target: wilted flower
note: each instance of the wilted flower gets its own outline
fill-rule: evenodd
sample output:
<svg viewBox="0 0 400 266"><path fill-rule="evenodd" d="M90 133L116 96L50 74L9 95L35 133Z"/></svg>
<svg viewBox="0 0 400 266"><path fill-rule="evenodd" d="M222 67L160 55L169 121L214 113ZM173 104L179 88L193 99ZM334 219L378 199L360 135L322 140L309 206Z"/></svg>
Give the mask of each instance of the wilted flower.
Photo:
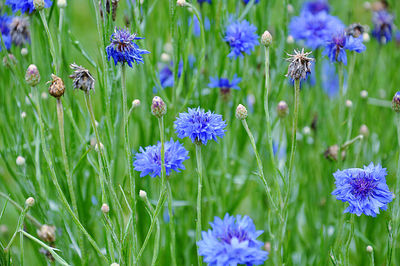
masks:
<svg viewBox="0 0 400 266"><path fill-rule="evenodd" d="M119 0L107 0L105 1L106 9L107 14L109 14L111 9L112 15L112 20L115 21L116 19L116 14L119 2ZM104 13L103 15L102 1L99 1L100 10L100 14L103 19ZM111 4L111 8L110 7Z"/></svg>
<svg viewBox="0 0 400 266"><path fill-rule="evenodd" d="M10 28L10 34L12 42L13 43L17 46L19 46L30 41L30 38L29 23L28 19L23 17L14 17L11 22L9 26Z"/></svg>
<svg viewBox="0 0 400 266"><path fill-rule="evenodd" d="M6 0L5 4L11 7L12 10L15 14L17 11L21 11L21 13L25 13L27 12L32 13L35 9L33 0ZM44 7L47 8L51 6L52 5L52 1L50 0L44 0Z"/></svg>
<svg viewBox="0 0 400 266"><path fill-rule="evenodd" d="M70 65L70 68L74 70L74 72L72 75L68 76L73 79L73 85L74 89L79 89L84 91L89 94L90 90L94 90L94 84L95 80L89 71L81 66L79 66L74 63Z"/></svg>
<svg viewBox="0 0 400 266"><path fill-rule="evenodd" d="M136 33L131 35L129 31L124 29L119 29L115 28L114 32L110 38L110 45L106 49L108 59L113 58L115 64L120 63L122 64L127 63L131 68L133 63L143 63L142 55L150 53L148 51L140 49L138 45L133 41L138 40L144 38L136 37Z"/></svg>
<svg viewBox="0 0 400 266"><path fill-rule="evenodd" d="M288 54L289 58L286 60L290 62L288 69L288 72L286 76L293 80L305 80L308 74L311 73L311 64L314 60L314 58L308 57L312 52L304 52L304 49L300 50L302 51L295 50L293 55Z"/></svg>
<svg viewBox="0 0 400 266"><path fill-rule="evenodd" d="M136 153L135 158L133 164L135 170L141 172L139 177L143 177L149 175L152 177L156 177L161 175L161 141L157 145L149 146L144 149L141 146L139 149L139 153ZM174 142L174 141L171 137L170 141L164 142L165 156L164 160L165 162L166 175L169 176L172 170L178 172L185 169L183 162L189 158L188 152L179 141Z"/></svg>
<svg viewBox="0 0 400 266"><path fill-rule="evenodd" d="M327 55L331 62L341 62L345 65L347 65L347 57L346 50L353 51L360 53L366 50L365 45L361 42L363 41L362 36L355 38L350 35L346 35L344 31L340 31L332 36L331 40L327 42L325 46L325 50L323 52L324 55Z"/></svg>
<svg viewBox="0 0 400 266"><path fill-rule="evenodd" d="M264 232L262 231L257 231L251 218L247 216L243 217L239 215L235 217L231 216L227 213L223 220L218 217L214 217L214 222L210 223L212 229L202 232L202 239L197 242L199 255L204 256L204 261L210 265L258 265L263 264L268 257L268 252L263 250L264 243L256 239Z"/></svg>
<svg viewBox="0 0 400 266"><path fill-rule="evenodd" d="M242 22L237 21L231 22L229 26L227 27L224 40L230 45L231 49L230 54L229 52L228 57L232 58L243 57L244 53L250 54L259 43L258 41L259 37L256 33L257 29L256 27L245 20L241 21Z"/></svg>
<svg viewBox="0 0 400 266"><path fill-rule="evenodd" d="M379 43L384 44L388 42L392 39L392 34L394 18L392 14L385 10L380 10L382 11L374 12L372 21L373 19L374 28L372 31L372 36L376 38L377 39Z"/></svg>
<svg viewBox="0 0 400 266"><path fill-rule="evenodd" d="M359 216L362 214L375 217L381 210L387 210L387 204L393 200L393 195L390 191L386 183L387 170L377 163L376 167L372 162L370 165L363 168L353 168L342 170L344 171L339 170L333 174L335 178L336 189L331 193L339 200L350 203L345 212L353 213Z"/></svg>
<svg viewBox="0 0 400 266"><path fill-rule="evenodd" d="M188 113L180 113L179 116L174 123L175 125L176 132L179 138L189 137L193 143L206 145L208 141L212 139L217 141L217 137L222 138L225 134L226 122L223 120L221 115L212 113L210 110L206 112L199 107L194 109L188 108Z"/></svg>
<svg viewBox="0 0 400 266"><path fill-rule="evenodd" d="M51 83L51 85L49 87L49 94L56 98L62 97L65 91L65 87L64 83L62 79L53 74L51 76L52 80L47 83Z"/></svg>

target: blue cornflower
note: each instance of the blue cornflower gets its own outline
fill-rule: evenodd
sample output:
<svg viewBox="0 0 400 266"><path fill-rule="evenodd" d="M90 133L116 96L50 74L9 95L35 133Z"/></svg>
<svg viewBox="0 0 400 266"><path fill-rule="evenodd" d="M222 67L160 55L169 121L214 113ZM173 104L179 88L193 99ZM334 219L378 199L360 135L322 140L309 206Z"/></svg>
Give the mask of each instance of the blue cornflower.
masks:
<svg viewBox="0 0 400 266"><path fill-rule="evenodd" d="M330 8L329 3L325 0L319 0L315 1L311 1L304 3L304 4L302 8L302 13L305 12L307 12L315 15L316 14L322 12L330 13L329 12Z"/></svg>
<svg viewBox="0 0 400 266"><path fill-rule="evenodd" d="M149 175L152 177L156 177L161 175L161 141L157 145L149 146L144 149L140 146L139 153L136 153L134 162L133 163L134 169L141 172L140 177L145 177L143 176ZM171 140L164 143L165 153L165 161L166 175L169 176L172 170L179 172L185 169L183 162L189 158L188 152L179 141L174 142L171 137Z"/></svg>
<svg viewBox="0 0 400 266"><path fill-rule="evenodd" d="M322 87L326 94L331 98L337 95L339 91L339 77L336 71L336 69L335 65L331 63L327 60L324 60L322 65L322 69L321 78Z"/></svg>
<svg viewBox="0 0 400 266"><path fill-rule="evenodd" d="M131 68L133 62L138 64L143 62L142 54L146 54L150 53L149 51L140 49L138 45L133 41L145 38L136 37L136 33L131 35L129 31L124 29L119 29L115 28L114 32L110 38L110 45L106 47L107 56L108 60L112 57L116 66L118 62L122 64L127 63Z"/></svg>
<svg viewBox="0 0 400 266"><path fill-rule="evenodd" d="M197 108L188 108L188 113L180 113L179 116L174 123L176 132L179 138L189 137L193 143L206 145L209 140L213 140L217 141L217 137L222 138L225 134L225 127L227 126L226 122L222 119L222 115L212 113L210 110L206 112L199 107Z"/></svg>
<svg viewBox="0 0 400 266"><path fill-rule="evenodd" d="M235 217L231 216L227 213L223 220L218 217L214 217L214 222L210 223L212 229L202 232L202 240L198 241L197 243L199 254L204 257L204 261L210 266L219 265L223 266L244 264L247 265L258 265L263 264L268 257L268 252L261 249L264 243L256 239L264 232L256 230L255 226L251 218L247 216L243 217L239 215Z"/></svg>
<svg viewBox="0 0 400 266"><path fill-rule="evenodd" d="M257 28L246 20L240 21L242 22L237 21L233 22L228 26L226 30L226 34L224 40L230 44L231 50L227 57L231 57L229 58L235 57L235 58L239 57L243 57L243 53L250 54L259 43L258 38L260 37L256 34Z"/></svg>
<svg viewBox="0 0 400 266"><path fill-rule="evenodd" d="M196 1L200 4L202 4L206 2L210 4L212 3L212 0L198 0Z"/></svg>
<svg viewBox="0 0 400 266"><path fill-rule="evenodd" d="M220 88L220 91L222 95L226 95L230 93L231 89L240 90L240 88L238 85L239 82L240 84L241 78L238 78L236 73L230 82L229 79L226 78L210 77L210 83L207 85L211 88Z"/></svg>
<svg viewBox="0 0 400 266"><path fill-rule="evenodd" d="M347 63L347 59L346 50L353 51L360 53L366 50L366 46L362 43L363 39L362 36L356 38L350 35L346 35L344 31L340 31L332 36L331 40L327 42L325 46L325 50L323 52L324 55L327 55L331 62L342 62L345 66Z"/></svg>
<svg viewBox="0 0 400 266"><path fill-rule="evenodd" d="M388 42L392 39L392 34L393 24L394 18L392 14L385 10L379 10L381 11L374 12L373 15L373 20L374 28L372 32L373 37L375 37L378 41L380 43L384 44Z"/></svg>
<svg viewBox="0 0 400 266"><path fill-rule="evenodd" d="M339 170L333 174L335 178L336 189L331 193L339 200L350 203L345 212L353 213L359 216L362 214L375 217L379 213L379 209L383 210L387 210L387 204L393 200L393 195L390 191L386 183L387 170L379 164L375 166L372 162L370 165L363 168L352 168L341 171Z"/></svg>
<svg viewBox="0 0 400 266"><path fill-rule="evenodd" d="M344 24L337 17L330 15L326 12L319 12L315 14L308 12L304 12L299 16L293 17L289 25L290 36L291 34L295 40L303 40L306 46L312 49L316 49L319 47L324 45L338 29L344 29Z"/></svg>
<svg viewBox="0 0 400 266"><path fill-rule="evenodd" d="M27 12L31 13L35 10L33 2L33 0L6 0L5 4L11 7L11 8L14 13L18 11L21 11L21 13L25 13ZM51 7L52 3L52 1L50 0L44 0L45 6L45 8Z"/></svg>
<svg viewBox="0 0 400 266"><path fill-rule="evenodd" d="M247 4L251 1L249 0L243 0L244 4L248 5ZM255 0L254 3L255 4L259 3L260 0Z"/></svg>
<svg viewBox="0 0 400 266"><path fill-rule="evenodd" d="M7 50L11 48L12 40L11 41L10 28L10 24L12 21L12 17L5 14L4 15L0 15L0 30L1 36L3 40L5 46ZM0 43L0 51L2 50L2 46Z"/></svg>
<svg viewBox="0 0 400 266"><path fill-rule="evenodd" d="M171 87L175 86L174 85L174 76L172 68L173 68L173 62L171 62L170 65L167 65L163 67L160 71L159 75L160 81L162 88ZM178 67L178 79L181 76L183 68L183 63L181 60Z"/></svg>

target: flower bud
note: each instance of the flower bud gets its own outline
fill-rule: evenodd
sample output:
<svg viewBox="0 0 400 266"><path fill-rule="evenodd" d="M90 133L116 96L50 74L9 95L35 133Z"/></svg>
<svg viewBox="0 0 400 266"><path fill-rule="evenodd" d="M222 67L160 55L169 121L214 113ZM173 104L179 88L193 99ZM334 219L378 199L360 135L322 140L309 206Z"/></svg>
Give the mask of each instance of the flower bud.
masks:
<svg viewBox="0 0 400 266"><path fill-rule="evenodd" d="M346 100L346 102L345 103L347 108L352 108L353 104L351 100Z"/></svg>
<svg viewBox="0 0 400 266"><path fill-rule="evenodd" d="M294 8L293 5L289 4L287 6L287 11L290 15L291 14L294 12Z"/></svg>
<svg viewBox="0 0 400 266"><path fill-rule="evenodd" d="M158 96L155 96L152 101L151 110L152 114L158 118L159 118L163 117L166 113L167 111L167 107L163 100Z"/></svg>
<svg viewBox="0 0 400 266"><path fill-rule="evenodd" d="M136 99L132 101L132 108L136 108L140 106L141 103L139 99Z"/></svg>
<svg viewBox="0 0 400 266"><path fill-rule="evenodd" d="M26 112L21 112L21 117L23 120L26 116Z"/></svg>
<svg viewBox="0 0 400 266"><path fill-rule="evenodd" d="M246 107L241 104L240 103L237 107L236 111L236 115L235 113L237 119L242 120L246 119L248 114L247 111Z"/></svg>
<svg viewBox="0 0 400 266"><path fill-rule="evenodd" d="M58 0L57 3L58 7L61 8L65 8L67 5L66 0Z"/></svg>
<svg viewBox="0 0 400 266"><path fill-rule="evenodd" d="M287 116L289 111L289 109L287 103L284 101L280 101L277 106L277 113L280 118L283 118Z"/></svg>
<svg viewBox="0 0 400 266"><path fill-rule="evenodd" d="M273 40L272 36L269 31L266 31L262 34L261 39L261 44L265 46L265 47L269 47L272 43L272 39Z"/></svg>
<svg viewBox="0 0 400 266"><path fill-rule="evenodd" d="M107 205L109 204L103 203L101 207L101 211L105 214L107 214L110 210L109 206Z"/></svg>
<svg viewBox="0 0 400 266"><path fill-rule="evenodd" d="M3 61L2 61L4 66L9 68L10 67L13 65L14 65L18 62L17 61L14 55L12 54L7 54L7 55L3 57Z"/></svg>
<svg viewBox="0 0 400 266"><path fill-rule="evenodd" d="M104 150L104 146L100 141L100 144L99 146L96 142L95 147L95 151L98 152L100 151L99 148L100 145L100 148L102 150Z"/></svg>
<svg viewBox="0 0 400 266"><path fill-rule="evenodd" d="M25 202L25 205L31 207L35 204L35 201L33 197L28 197Z"/></svg>
<svg viewBox="0 0 400 266"><path fill-rule="evenodd" d="M363 89L360 93L360 97L364 99L368 98L368 91L364 90Z"/></svg>
<svg viewBox="0 0 400 266"><path fill-rule="evenodd" d="M288 35L286 39L286 42L289 44L293 44L294 42L294 37L292 35Z"/></svg>
<svg viewBox="0 0 400 266"><path fill-rule="evenodd" d="M44 0L33 0L33 3L36 10L39 11L43 9L44 9L45 5Z"/></svg>
<svg viewBox="0 0 400 266"><path fill-rule="evenodd" d="M119 264L114 262L115 263L113 263L109 266L121 266Z"/></svg>
<svg viewBox="0 0 400 266"><path fill-rule="evenodd" d="M182 7L186 5L186 1L184 0L177 0L177 5Z"/></svg>
<svg viewBox="0 0 400 266"><path fill-rule="evenodd" d="M369 131L368 127L364 124L362 125L361 126L359 130L360 135L362 135L364 137L368 137L369 135Z"/></svg>
<svg viewBox="0 0 400 266"><path fill-rule="evenodd" d="M271 243L269 242L265 242L264 247L264 249L268 252L272 251L271 250Z"/></svg>
<svg viewBox="0 0 400 266"><path fill-rule="evenodd" d="M363 41L365 42L369 42L370 41L370 37L368 33L366 32L365 31L362 35Z"/></svg>
<svg viewBox="0 0 400 266"><path fill-rule="evenodd" d="M139 197L143 199L147 197L147 195L146 191L142 190L140 190L139 193Z"/></svg>
<svg viewBox="0 0 400 266"><path fill-rule="evenodd" d="M22 48L21 51L21 55L24 56L28 55L28 49L26 48Z"/></svg>
<svg viewBox="0 0 400 266"><path fill-rule="evenodd" d="M29 86L34 87L39 83L40 79L40 75L37 66L33 64L31 64L27 69L25 76L25 80Z"/></svg>
<svg viewBox="0 0 400 266"><path fill-rule="evenodd" d="M46 92L42 92L41 97L41 98L45 100L48 99L48 94Z"/></svg>
<svg viewBox="0 0 400 266"><path fill-rule="evenodd" d="M51 76L52 80L48 82L48 83L50 82L51 84L48 91L49 91L49 94L56 98L57 98L61 97L64 93L65 91L65 87L64 83L61 78L57 77L56 75L52 74Z"/></svg>
<svg viewBox="0 0 400 266"><path fill-rule="evenodd" d="M338 161L339 150L340 150L339 146L338 145L334 145L329 147L328 148L324 154L325 158L326 158L332 161ZM344 160L346 155L346 153L343 149L341 152L341 156L342 160Z"/></svg>
<svg viewBox="0 0 400 266"><path fill-rule="evenodd" d="M41 228L37 230L37 233L39 237L40 238L44 241L51 243L54 243L56 239L56 235L55 234L56 228L55 226L51 226L44 224Z"/></svg>
<svg viewBox="0 0 400 266"><path fill-rule="evenodd" d="M24 165L26 161L24 157L20 156L18 156L16 160L16 164L19 166L20 166Z"/></svg>
<svg viewBox="0 0 400 266"><path fill-rule="evenodd" d="M373 251L373 247L369 245L366 247L366 251L369 253L372 253Z"/></svg>
<svg viewBox="0 0 400 266"><path fill-rule="evenodd" d="M400 91L396 92L393 98L392 103L392 109L396 112L400 112Z"/></svg>
<svg viewBox="0 0 400 266"><path fill-rule="evenodd" d="M171 56L167 53L162 53L161 56L161 61L165 63L169 63L171 60Z"/></svg>

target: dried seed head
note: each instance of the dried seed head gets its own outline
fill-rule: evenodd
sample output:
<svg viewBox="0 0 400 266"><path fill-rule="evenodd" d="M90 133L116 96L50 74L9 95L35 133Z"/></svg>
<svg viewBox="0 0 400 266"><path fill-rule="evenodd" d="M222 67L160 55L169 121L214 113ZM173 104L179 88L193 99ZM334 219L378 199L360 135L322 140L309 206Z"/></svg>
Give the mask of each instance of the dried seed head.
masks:
<svg viewBox="0 0 400 266"><path fill-rule="evenodd" d="M186 5L186 0L177 0L177 5L182 7Z"/></svg>
<svg viewBox="0 0 400 266"><path fill-rule="evenodd" d="M400 91L396 92L393 98L392 103L392 109L396 112L400 112Z"/></svg>
<svg viewBox="0 0 400 266"><path fill-rule="evenodd" d="M33 64L31 64L27 69L25 77L25 81L28 82L26 83L32 87L34 87L39 83L40 79L40 75L37 66Z"/></svg>
<svg viewBox="0 0 400 266"><path fill-rule="evenodd" d="M271 45L273 40L272 36L269 31L265 31L261 37L261 44L265 46L265 47L269 47Z"/></svg>
<svg viewBox="0 0 400 266"><path fill-rule="evenodd" d="M14 17L10 25L10 33L12 42L17 46L19 46L30 41L30 38L29 23L28 19L24 17Z"/></svg>
<svg viewBox="0 0 400 266"><path fill-rule="evenodd" d="M289 111L289 109L287 103L284 101L280 101L277 106L277 113L280 118L283 118L287 116Z"/></svg>
<svg viewBox="0 0 400 266"><path fill-rule="evenodd" d="M105 214L107 214L110 210L109 205L105 203L103 203L101 207L101 211Z"/></svg>
<svg viewBox="0 0 400 266"><path fill-rule="evenodd" d="M20 166L24 165L26 161L24 157L20 156L19 155L16 159L16 163L19 167Z"/></svg>
<svg viewBox="0 0 400 266"><path fill-rule="evenodd" d="M35 204L35 201L33 197L28 197L25 202L25 205L31 207Z"/></svg>
<svg viewBox="0 0 400 266"><path fill-rule="evenodd" d="M67 5L66 0L58 0L57 3L58 7L61 8L65 8Z"/></svg>
<svg viewBox="0 0 400 266"><path fill-rule="evenodd" d="M325 158L326 158L332 161L337 161L338 159L339 149L340 149L338 145L334 145L329 147L328 148L324 154ZM341 154L342 160L344 160L346 154L344 150L343 149Z"/></svg>
<svg viewBox="0 0 400 266"><path fill-rule="evenodd" d="M362 35L365 31L365 27L362 25L358 23L354 23L350 25L346 28L346 32L349 36L350 35L354 37L357 38Z"/></svg>
<svg viewBox="0 0 400 266"><path fill-rule="evenodd" d="M136 99L132 101L132 108L136 108L140 106L141 103L139 99Z"/></svg>
<svg viewBox="0 0 400 266"><path fill-rule="evenodd" d="M47 83L51 83L49 87L49 94L56 98L62 97L65 91L65 87L64 83L61 78L57 77L56 75L52 74L51 76L52 80Z"/></svg>
<svg viewBox="0 0 400 266"><path fill-rule="evenodd" d="M152 114L158 118L159 118L163 117L166 113L167 111L167 107L163 100L158 96L155 96L152 101L151 110Z"/></svg>
<svg viewBox="0 0 400 266"><path fill-rule="evenodd" d="M359 130L360 135L361 135L366 138L367 137L369 136L369 131L368 127L364 124L362 125L361 126Z"/></svg>
<svg viewBox="0 0 400 266"><path fill-rule="evenodd" d="M111 0L112 8L112 20L115 21L116 19L117 10L119 2L119 0Z"/></svg>
<svg viewBox="0 0 400 266"><path fill-rule="evenodd" d="M94 84L95 80L88 70L74 63L70 65L70 68L74 70L74 72L72 75L68 76L73 79L73 86L75 89L79 89L84 91L89 94L90 90L94 90Z"/></svg>
<svg viewBox="0 0 400 266"><path fill-rule="evenodd" d="M40 238L44 241L51 243L54 243L56 239L56 235L55 234L56 228L55 226L51 226L44 224L41 228L37 230L37 233L39 237Z"/></svg>
<svg viewBox="0 0 400 266"><path fill-rule="evenodd" d="M241 104L240 103L237 107L236 111L236 115L235 113L237 119L242 120L246 119L248 114L246 107Z"/></svg>
<svg viewBox="0 0 400 266"><path fill-rule="evenodd" d="M373 251L373 247L369 245L366 247L366 251L369 253L372 253Z"/></svg>
<svg viewBox="0 0 400 266"><path fill-rule="evenodd" d="M147 195L146 191L142 190L140 190L139 193L139 197L143 199L147 197Z"/></svg>
<svg viewBox="0 0 400 266"><path fill-rule="evenodd" d="M288 69L288 72L286 76L292 79L293 80L297 80L306 79L307 75L312 72L311 71L311 64L314 60L314 58L308 57L312 52L304 52L304 49L300 50L302 51L294 50L294 55L286 54L290 57L286 60L290 62Z"/></svg>
<svg viewBox="0 0 400 266"><path fill-rule="evenodd" d="M44 0L33 0L33 3L36 10L39 11L43 9L44 9L45 5Z"/></svg>

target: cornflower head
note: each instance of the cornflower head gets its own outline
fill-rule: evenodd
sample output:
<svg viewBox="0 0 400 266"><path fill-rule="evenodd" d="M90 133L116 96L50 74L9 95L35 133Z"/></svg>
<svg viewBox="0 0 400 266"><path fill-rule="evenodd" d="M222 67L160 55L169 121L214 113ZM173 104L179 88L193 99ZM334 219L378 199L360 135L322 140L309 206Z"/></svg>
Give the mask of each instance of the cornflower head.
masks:
<svg viewBox="0 0 400 266"><path fill-rule="evenodd" d="M149 146L144 149L141 146L138 153L136 153L135 158L133 164L135 170L141 172L139 177L143 177L149 175L152 177L156 177L161 175L161 141L157 145ZM174 141L171 137L170 141L166 141L164 144L165 154L165 163L166 175L169 176L172 170L178 172L185 169L183 162L188 159L189 159L188 152L179 141L174 142Z"/></svg>
<svg viewBox="0 0 400 266"><path fill-rule="evenodd" d="M255 46L259 45L259 40L258 42L259 37L256 33L257 29L256 27L245 20L241 21L232 21L232 18L230 24L226 29L224 41L226 41L230 46L231 50L227 57L231 58L244 57L243 55L244 53L249 54L255 49Z"/></svg>
<svg viewBox="0 0 400 266"><path fill-rule="evenodd" d="M222 115L212 113L210 110L206 112L199 107L197 108L188 108L188 113L180 113L178 118L174 122L176 132L179 138L189 137L193 143L198 144L202 144L206 145L209 140L213 140L217 141L217 137L222 138L225 134L226 122L222 119Z"/></svg>
<svg viewBox="0 0 400 266"><path fill-rule="evenodd" d="M212 2L212 0L197 0L197 1L201 6L204 2L205 3L211 4Z"/></svg>
<svg viewBox="0 0 400 266"><path fill-rule="evenodd" d="M145 38L136 37L136 34L130 34L129 30L115 28L114 32L110 38L110 45L106 47L107 57L109 61L112 57L116 66L119 63L123 64L126 63L133 68L132 63L143 63L143 59L142 55L150 53L149 51L140 49L138 45L133 41Z"/></svg>
<svg viewBox="0 0 400 266"><path fill-rule="evenodd" d="M159 75L160 83L163 89L164 88L169 87L173 87L174 85L174 79L173 66L173 62L172 62L168 65L169 64L166 65L160 70ZM182 73L183 67L183 61L180 61L178 68L178 78L180 78Z"/></svg>
<svg viewBox="0 0 400 266"><path fill-rule="evenodd" d="M10 30L10 34L13 45L14 44L17 46L30 42L30 38L29 23L28 19L24 17L14 17L11 22L9 26Z"/></svg>
<svg viewBox="0 0 400 266"><path fill-rule="evenodd" d="M372 31L372 35L377 39L379 43L384 44L388 42L392 39L392 32L393 28L394 16L391 14L386 10L379 10L381 11L374 12L373 15L372 22L373 20L374 27Z"/></svg>
<svg viewBox="0 0 400 266"><path fill-rule="evenodd" d="M208 263L208 265L258 265L263 264L268 257L268 252L263 250L264 243L256 239L264 232L256 229L252 219L248 216L231 216L227 213L223 219L215 217L213 222L210 223L212 229L202 232L202 239L197 242L198 250L199 254L204 257L204 262Z"/></svg>
<svg viewBox="0 0 400 266"><path fill-rule="evenodd" d="M343 170L339 170L333 174L335 178L336 189L331 193L339 200L350 203L345 212L353 213L359 216L362 214L375 217L382 210L387 210L387 204L393 200L393 195L390 191L386 183L387 170L379 164L375 165L371 162L370 165L364 167L363 169L359 168L352 168Z"/></svg>
<svg viewBox="0 0 400 266"><path fill-rule="evenodd" d="M341 62L345 65L347 65L347 57L346 50L353 51L360 53L366 50L366 48L362 41L363 41L362 36L356 38L350 35L346 35L345 31L340 31L333 35L330 41L328 41L323 52L323 55L327 55L331 62Z"/></svg>
<svg viewBox="0 0 400 266"><path fill-rule="evenodd" d="M240 84L241 78L238 78L236 74L232 77L232 81L226 78L210 77L210 83L207 85L211 88L219 88L222 98L226 100L229 99L230 94L232 89L236 90L240 90L240 87L238 86L239 82Z"/></svg>
<svg viewBox="0 0 400 266"><path fill-rule="evenodd" d="M9 27L12 21L12 16L9 16L5 14L1 15L0 16L0 33L4 43L5 47L7 50L11 48L11 42L10 29ZM2 49L2 44L0 44L0 52Z"/></svg>
<svg viewBox="0 0 400 266"><path fill-rule="evenodd" d="M307 77L311 72L311 68L312 62L316 60L315 59L310 57L307 57L313 52L304 52L304 48L300 51L298 50L294 50L294 54L293 55L289 54L286 54L290 57L286 60L290 62L288 69L288 72L286 76L290 78L292 80L305 80Z"/></svg>
<svg viewBox="0 0 400 266"><path fill-rule="evenodd" d="M70 65L70 68L74 70L74 72L72 75L68 76L73 79L73 85L74 89L79 89L84 91L89 94L90 90L94 90L94 86L95 80L89 71L81 66L79 66L74 63Z"/></svg>
<svg viewBox="0 0 400 266"><path fill-rule="evenodd" d="M323 46L326 42L338 28L344 28L343 23L336 17L331 15L326 12L319 12L315 13L309 12L302 12L299 16L293 17L289 25L289 33L295 40L300 41L300 40L304 41L305 45L313 50Z"/></svg>
<svg viewBox="0 0 400 266"><path fill-rule="evenodd" d="M318 0L316 1L309 1L304 3L302 9L301 13L306 13L304 12L310 13L314 15L318 13L323 12L329 13L330 9L329 3L325 0Z"/></svg>
<svg viewBox="0 0 400 266"><path fill-rule="evenodd" d="M15 13L21 10L21 13L32 13L35 9L33 0L6 0L5 3L6 5L10 6L14 14ZM44 0L44 7L47 8L51 7L52 3L52 1L50 0Z"/></svg>

